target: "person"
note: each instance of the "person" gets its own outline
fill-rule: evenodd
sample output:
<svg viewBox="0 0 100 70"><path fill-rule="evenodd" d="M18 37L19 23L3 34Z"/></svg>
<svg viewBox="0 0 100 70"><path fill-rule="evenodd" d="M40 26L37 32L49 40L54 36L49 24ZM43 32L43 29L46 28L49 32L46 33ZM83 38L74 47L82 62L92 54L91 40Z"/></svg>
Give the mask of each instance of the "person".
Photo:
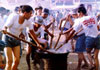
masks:
<svg viewBox="0 0 100 70"><path fill-rule="evenodd" d="M86 49L89 61L91 66L90 70L94 70L92 69L98 70L99 66L98 53L99 53L100 45L99 40L100 42L99 30L98 32L99 27L98 26L96 17L92 16L86 16L87 12L85 8L84 7L80 7L79 6L78 11L80 18L80 20L81 22L73 26L72 31L71 35L70 33L70 38L74 36L73 35L72 33L77 34L77 33L81 27L82 27L82 28L84 31L86 37L85 41ZM94 59L93 60L95 61L92 61L91 50L94 48L95 49L94 54Z"/></svg>
<svg viewBox="0 0 100 70"><path fill-rule="evenodd" d="M36 11L35 15L39 15L38 16L42 14L43 7L41 6L37 6L35 9L35 13Z"/></svg>
<svg viewBox="0 0 100 70"><path fill-rule="evenodd" d="M33 22L33 25L36 20L36 17L39 16L41 16L43 8L42 6L37 6L35 9L34 15L31 15L33 16L29 19ZM34 52L32 52L31 51L31 56L32 60L34 60L35 53L34 55L34 53L36 50L36 49L32 47L31 50L34 51ZM33 42L35 43L34 40ZM26 53L29 54L30 54L30 53ZM27 34L27 33L26 32L26 34ZM30 59L29 60L30 62ZM33 63L34 63L35 62L33 62ZM29 62L29 64L30 64L30 63ZM30 56L30 55L29 55L29 56Z"/></svg>
<svg viewBox="0 0 100 70"><path fill-rule="evenodd" d="M86 52L85 39L86 38L84 32L84 30L81 31L81 32L77 34L76 42L75 51L78 55L78 65L76 69L79 70L81 70L81 64L83 69L84 68L88 67L88 63L84 55L84 52ZM80 16L77 15L77 13L76 13L77 17L78 18L74 20L74 25L80 23ZM84 64L82 66L82 61L84 61ZM83 6L84 8L84 5Z"/></svg>
<svg viewBox="0 0 100 70"><path fill-rule="evenodd" d="M4 69L5 67L5 63L3 63L4 59L3 58L2 51L4 50L5 44L1 39L0 41L0 70ZM5 57L4 56L4 58L5 58Z"/></svg>
<svg viewBox="0 0 100 70"><path fill-rule="evenodd" d="M43 8L42 6L37 6L35 9L34 13L31 18L31 21L34 22L36 17L37 16L41 16Z"/></svg>
<svg viewBox="0 0 100 70"><path fill-rule="evenodd" d="M45 28L45 32L44 37L45 35L44 39L48 40L49 39L48 36L49 34L52 38L53 37L53 33L52 35L48 30L50 27L55 21L54 17L50 23L47 23L48 18L47 20L47 18L49 14L49 9L45 8L44 7L42 14L43 15L41 15L44 20L42 21L44 22L43 27Z"/></svg>
<svg viewBox="0 0 100 70"><path fill-rule="evenodd" d="M23 29L27 27L28 29L29 27L29 32L33 40L34 39L36 41L37 45L41 47L39 41L38 41L36 36L33 30L32 24L30 20L29 22L29 18L31 17L32 13L33 10L31 6L27 5L24 5L21 10L22 11L22 15L16 14L11 14L8 18L6 23L3 28L4 35L3 40L6 44L6 48L5 46L4 51L6 59L6 65L5 70L18 70L18 67L20 59L20 41L15 39L14 37L10 37L12 36L5 34L8 32L18 37L19 37L19 36Z"/></svg>
<svg viewBox="0 0 100 70"><path fill-rule="evenodd" d="M85 62L83 66L82 67L84 67L88 66L88 62L86 60L84 56L84 53L82 53L86 51L85 42L85 36L84 31L81 31L81 32L77 34L77 38L75 38L76 36L73 38L72 37L72 41L74 38L76 41L75 50L72 43L72 48L74 51L75 52L78 54L78 63L77 70L80 70L81 68L82 62L83 60ZM73 25L74 26L76 24L80 23L79 20L80 22L80 17L78 17L77 13L77 9L75 9L71 12L70 13L73 18L74 18ZM68 29L67 28L67 30L68 30ZM67 38L67 37L66 36L66 38Z"/></svg>
<svg viewBox="0 0 100 70"><path fill-rule="evenodd" d="M35 22L34 20L33 29L34 31L37 36L40 43L44 45L43 46L45 49L47 46L47 42L44 38L44 31L42 27L41 27L43 23L43 18L41 16L37 16ZM27 48L26 60L28 65L28 70L31 70L30 59L30 55L32 51L33 54L33 58L34 58L36 50L37 49L32 46L33 45L28 45ZM36 44L35 41L30 38L30 41L35 44ZM34 62L34 64L35 64L35 63Z"/></svg>

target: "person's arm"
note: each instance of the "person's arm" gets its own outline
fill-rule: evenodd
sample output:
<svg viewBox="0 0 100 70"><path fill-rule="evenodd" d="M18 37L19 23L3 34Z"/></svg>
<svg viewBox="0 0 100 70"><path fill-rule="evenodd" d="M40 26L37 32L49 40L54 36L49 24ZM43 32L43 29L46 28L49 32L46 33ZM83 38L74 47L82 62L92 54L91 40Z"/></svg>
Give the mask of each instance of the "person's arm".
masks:
<svg viewBox="0 0 100 70"><path fill-rule="evenodd" d="M69 15L68 18L69 21L71 26L73 26L74 23L71 17L71 15Z"/></svg>
<svg viewBox="0 0 100 70"><path fill-rule="evenodd" d="M50 25L49 23L47 26L45 26L47 30L55 21L54 17L51 22L50 21Z"/></svg>
<svg viewBox="0 0 100 70"><path fill-rule="evenodd" d="M60 34L62 34L63 35L69 33L74 29L72 28L71 28L66 31Z"/></svg>
<svg viewBox="0 0 100 70"><path fill-rule="evenodd" d="M48 33L51 37L55 36L49 32L48 29L43 30Z"/></svg>
<svg viewBox="0 0 100 70"><path fill-rule="evenodd" d="M61 29L62 23L65 19L66 21L66 18L63 18L60 20L60 24L59 29Z"/></svg>
<svg viewBox="0 0 100 70"><path fill-rule="evenodd" d="M40 46L40 42L38 40L36 35L33 30L29 30L29 33L33 40Z"/></svg>

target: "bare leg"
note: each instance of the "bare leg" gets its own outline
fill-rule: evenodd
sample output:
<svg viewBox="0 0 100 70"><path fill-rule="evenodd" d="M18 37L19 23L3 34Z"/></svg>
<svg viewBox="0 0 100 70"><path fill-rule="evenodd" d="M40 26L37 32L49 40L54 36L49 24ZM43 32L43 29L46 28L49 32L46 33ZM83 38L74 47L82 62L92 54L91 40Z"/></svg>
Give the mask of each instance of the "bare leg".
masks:
<svg viewBox="0 0 100 70"><path fill-rule="evenodd" d="M16 47L11 48L13 49L13 53L14 57L13 55L14 60L13 67L12 65L12 70L19 70L17 69L19 64L20 58L20 46L16 46Z"/></svg>
<svg viewBox="0 0 100 70"><path fill-rule="evenodd" d="M27 46L27 50L26 57L26 61L28 66L28 70L31 70L30 60L30 56L32 49L30 46Z"/></svg>
<svg viewBox="0 0 100 70"><path fill-rule="evenodd" d="M78 53L78 63L77 70L81 70L81 66L83 58L83 53Z"/></svg>
<svg viewBox="0 0 100 70"><path fill-rule="evenodd" d="M100 50L96 49L94 54L94 58L96 69L97 70L98 70L99 66L99 62L98 55L99 51Z"/></svg>
<svg viewBox="0 0 100 70"><path fill-rule="evenodd" d="M13 60L12 57L12 48L8 47L5 47L4 50L5 55L6 59L6 65L5 70L11 70Z"/></svg>
<svg viewBox="0 0 100 70"><path fill-rule="evenodd" d="M92 60L91 51L92 49L91 48L87 48L87 53L89 61L91 66L94 66L94 64Z"/></svg>

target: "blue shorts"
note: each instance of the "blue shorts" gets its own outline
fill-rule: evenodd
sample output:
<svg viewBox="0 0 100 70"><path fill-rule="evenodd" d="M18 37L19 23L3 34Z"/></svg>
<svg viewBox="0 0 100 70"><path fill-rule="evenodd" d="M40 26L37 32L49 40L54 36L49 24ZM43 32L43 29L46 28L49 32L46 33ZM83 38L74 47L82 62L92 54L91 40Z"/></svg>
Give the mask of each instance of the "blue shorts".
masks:
<svg viewBox="0 0 100 70"><path fill-rule="evenodd" d="M4 41L0 40L0 51L4 51L3 50L6 45Z"/></svg>
<svg viewBox="0 0 100 70"><path fill-rule="evenodd" d="M7 35L4 36L4 41L6 45L5 47L9 47L14 48L12 47L20 46L21 42L20 44L20 40L16 40L16 39Z"/></svg>
<svg viewBox="0 0 100 70"><path fill-rule="evenodd" d="M93 48L100 49L100 36L99 36L95 38L87 36L86 39L85 44L86 42L86 48Z"/></svg>
<svg viewBox="0 0 100 70"><path fill-rule="evenodd" d="M85 34L83 34L76 39L76 43L75 52L79 53L87 51L86 50L85 39L86 39Z"/></svg>
<svg viewBox="0 0 100 70"><path fill-rule="evenodd" d="M63 31L65 31L69 29L64 27L64 30L62 27L61 30L63 29Z"/></svg>

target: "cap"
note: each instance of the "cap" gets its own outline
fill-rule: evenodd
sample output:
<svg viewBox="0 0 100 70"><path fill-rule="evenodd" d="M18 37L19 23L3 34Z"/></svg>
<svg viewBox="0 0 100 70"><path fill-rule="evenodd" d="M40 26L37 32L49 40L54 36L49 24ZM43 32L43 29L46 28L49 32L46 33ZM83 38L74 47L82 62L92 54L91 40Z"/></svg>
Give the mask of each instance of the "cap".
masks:
<svg viewBox="0 0 100 70"><path fill-rule="evenodd" d="M38 6L34 9L36 10L41 9L42 11L43 7L42 6Z"/></svg>
<svg viewBox="0 0 100 70"><path fill-rule="evenodd" d="M45 8L44 7L43 13L45 14L49 14L49 9Z"/></svg>
<svg viewBox="0 0 100 70"><path fill-rule="evenodd" d="M18 12L20 7L16 7L15 10L17 12Z"/></svg>
<svg viewBox="0 0 100 70"><path fill-rule="evenodd" d="M36 16L35 19L35 23L42 25L43 23L43 18L40 16Z"/></svg>

